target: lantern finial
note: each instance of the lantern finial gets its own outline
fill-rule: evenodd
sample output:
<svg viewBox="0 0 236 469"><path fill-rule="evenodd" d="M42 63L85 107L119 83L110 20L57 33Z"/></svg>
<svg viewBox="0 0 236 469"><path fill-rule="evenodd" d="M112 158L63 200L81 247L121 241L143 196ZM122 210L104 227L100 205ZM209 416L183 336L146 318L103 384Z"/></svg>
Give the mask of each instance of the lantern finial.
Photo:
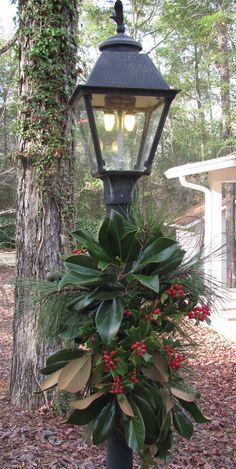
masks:
<svg viewBox="0 0 236 469"><path fill-rule="evenodd" d="M110 18L114 20L117 24L117 33L123 33L125 32L125 28L123 22L124 21L123 16L123 5L121 1L119 0L117 0L115 3L114 7L115 13Z"/></svg>

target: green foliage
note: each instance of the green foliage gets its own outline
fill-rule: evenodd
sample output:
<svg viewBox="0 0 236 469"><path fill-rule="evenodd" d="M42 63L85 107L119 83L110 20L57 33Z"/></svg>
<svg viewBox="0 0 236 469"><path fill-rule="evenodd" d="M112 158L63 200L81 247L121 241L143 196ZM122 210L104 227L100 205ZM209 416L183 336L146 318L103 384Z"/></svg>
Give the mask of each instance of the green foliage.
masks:
<svg viewBox="0 0 236 469"><path fill-rule="evenodd" d="M65 262L66 271L60 280L55 281L53 290L44 297L41 303L40 322L44 337L59 336L70 342L74 346L59 351L48 359L42 373L47 377L42 386L43 391L58 384L59 389L77 393L86 383L86 397L69 402L74 412L68 418L69 423L89 426L94 444L103 443L117 427L123 434L129 447L142 452L144 461L152 459L154 453L166 462L172 445L172 427L182 436L190 440L193 431L192 418L200 424L207 421L197 405L195 392L186 385L181 369L186 367L184 349L181 338L182 334L185 346L191 339L184 329L184 324L194 318L196 324L208 317L208 306L199 306L207 300L209 305L215 299L199 268L200 260L192 261L188 264L183 263L183 251L176 242L163 236L160 226L143 224L137 225L133 219L126 220L117 213L112 211L110 218L106 217L101 225L98 235L98 241L87 231L80 229L73 234L84 251L69 257ZM174 339L177 331L180 335L180 339Z"/></svg>
<svg viewBox="0 0 236 469"><path fill-rule="evenodd" d="M2 217L4 216L0 217L0 248L13 247L15 246L15 242L16 224L15 217L9 216Z"/></svg>
<svg viewBox="0 0 236 469"><path fill-rule="evenodd" d="M24 61L20 64L22 68L22 74L24 78L23 91L20 97L20 112L18 122L18 131L19 137L23 144L17 151L15 156L21 160L24 165L28 160L34 167L35 180L42 193L51 193L61 208L62 217L66 218L71 217L72 207L69 206L68 197L63 185L64 180L68 188L69 174L61 174L64 163L70 156L70 147L66 130L68 123L68 108L67 104L75 86L76 78L75 70L76 66L76 53L77 5L75 1L61 0L48 0L44 2L37 2L30 0L20 4L19 40L22 45L26 44L22 51Z"/></svg>
<svg viewBox="0 0 236 469"><path fill-rule="evenodd" d="M96 235L98 232L102 220L89 217L82 217L84 216L80 217L75 222L75 226L76 230L81 228L84 229L90 233L93 233L95 236L96 238Z"/></svg>

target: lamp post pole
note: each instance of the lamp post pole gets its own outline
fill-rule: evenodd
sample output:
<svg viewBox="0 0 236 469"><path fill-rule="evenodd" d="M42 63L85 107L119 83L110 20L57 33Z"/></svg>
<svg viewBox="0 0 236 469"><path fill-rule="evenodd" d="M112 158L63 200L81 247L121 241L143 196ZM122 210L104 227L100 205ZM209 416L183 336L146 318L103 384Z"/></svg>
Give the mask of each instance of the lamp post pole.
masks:
<svg viewBox="0 0 236 469"><path fill-rule="evenodd" d="M122 2L117 0L114 7L115 13L110 17L117 23L117 34L109 38L99 46L101 53L84 85L78 84L69 102L70 106L74 108L77 118L77 130L90 163L92 175L102 180L104 187L104 198L108 216L113 209L127 219L134 198L133 189L138 179L144 175L150 175L154 158L164 125L170 106L178 91L170 88L148 55L143 53L141 44L125 34ZM126 442L123 430L118 427L108 440L107 457L107 469L133 469L133 452Z"/></svg>

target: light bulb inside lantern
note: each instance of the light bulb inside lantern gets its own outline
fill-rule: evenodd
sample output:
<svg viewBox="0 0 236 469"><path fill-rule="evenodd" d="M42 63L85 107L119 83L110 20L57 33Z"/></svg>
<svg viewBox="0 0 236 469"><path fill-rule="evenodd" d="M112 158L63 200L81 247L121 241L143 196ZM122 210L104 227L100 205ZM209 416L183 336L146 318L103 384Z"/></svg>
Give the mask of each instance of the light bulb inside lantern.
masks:
<svg viewBox="0 0 236 469"><path fill-rule="evenodd" d="M125 129L129 132L132 132L134 130L135 122L135 115L133 114L126 114L124 117L124 125Z"/></svg>
<svg viewBox="0 0 236 469"><path fill-rule="evenodd" d="M112 151L115 153L119 152L118 151L118 143L115 139L112 143Z"/></svg>
<svg viewBox="0 0 236 469"><path fill-rule="evenodd" d="M104 122L105 130L108 131L112 131L115 123L115 115L111 113L104 113Z"/></svg>

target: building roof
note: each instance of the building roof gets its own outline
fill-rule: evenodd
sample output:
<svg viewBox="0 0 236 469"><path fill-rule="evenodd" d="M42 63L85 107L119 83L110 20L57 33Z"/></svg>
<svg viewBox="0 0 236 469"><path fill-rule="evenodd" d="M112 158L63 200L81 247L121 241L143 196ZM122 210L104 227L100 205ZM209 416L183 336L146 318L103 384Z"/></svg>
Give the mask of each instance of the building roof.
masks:
<svg viewBox="0 0 236 469"><path fill-rule="evenodd" d="M184 176L213 171L220 170L227 168L236 167L236 153L233 153L226 156L212 159L204 161L200 161L192 163L188 163L184 165L174 167L167 170L164 174L169 179Z"/></svg>

